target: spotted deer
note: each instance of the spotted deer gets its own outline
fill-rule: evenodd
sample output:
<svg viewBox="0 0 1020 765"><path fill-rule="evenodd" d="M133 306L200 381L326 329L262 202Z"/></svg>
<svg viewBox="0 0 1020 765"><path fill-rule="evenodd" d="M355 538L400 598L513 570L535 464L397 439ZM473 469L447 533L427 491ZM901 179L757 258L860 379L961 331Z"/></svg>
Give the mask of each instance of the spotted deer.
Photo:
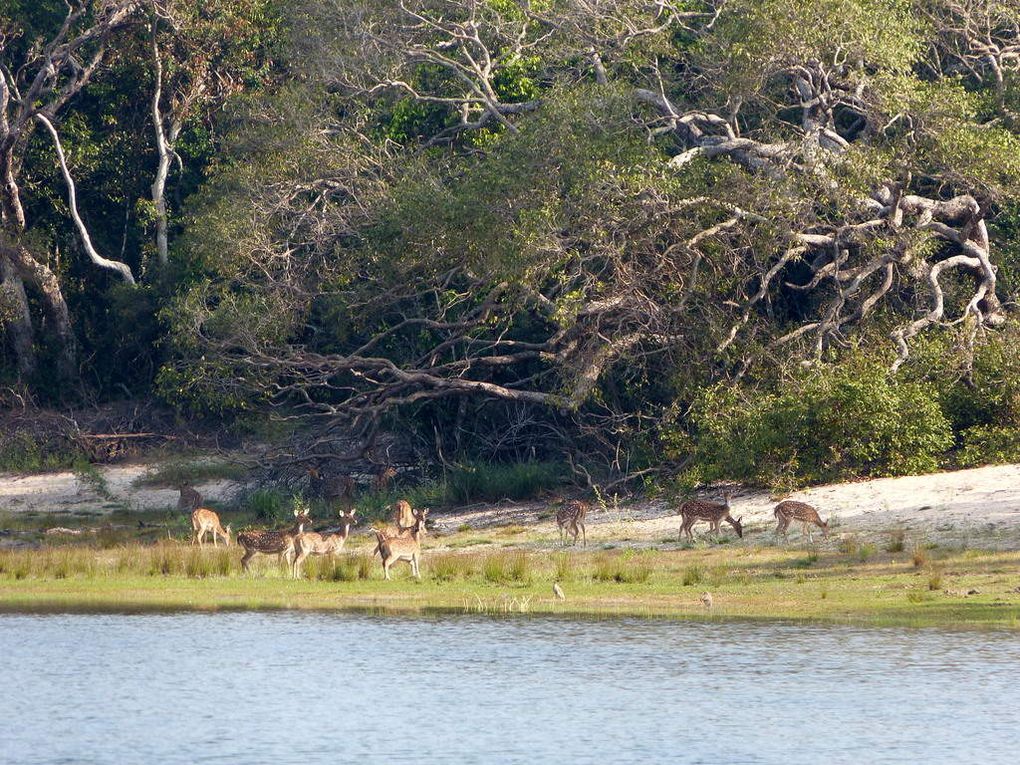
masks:
<svg viewBox="0 0 1020 765"><path fill-rule="evenodd" d="M679 509L679 513L683 519L678 536L678 542L685 533L689 540L693 541L692 525L699 521L707 521L717 536L721 534L721 522L726 521L733 527L739 537L742 537L742 517L734 519L731 515L730 501L730 494L726 491L723 503L700 500L689 500L682 503Z"/></svg>
<svg viewBox="0 0 1020 765"><path fill-rule="evenodd" d="M380 530L386 536L392 538L409 536L412 528L420 517L423 522L421 533L425 534L424 519L429 512L429 508L416 510L411 507L410 503L405 500L398 500L394 506L392 517L393 523L384 525ZM372 554L379 553L378 544Z"/></svg>
<svg viewBox="0 0 1020 765"><path fill-rule="evenodd" d="M225 540L226 546L230 545L231 526L228 524L224 530L221 524L220 519L217 513L207 508L197 508L192 512L191 517L193 532L192 544L203 546L205 535L211 532L214 546L217 546L217 538L221 537Z"/></svg>
<svg viewBox="0 0 1020 765"><path fill-rule="evenodd" d="M304 528L312 523L310 517L307 513L295 509L294 513L295 519L293 526L286 530L275 530L271 531L257 530L240 532L237 536L237 543L243 547L245 551L241 561L242 568L247 571L251 559L258 554L279 556L281 560L285 560L290 568L295 554L295 537L304 532Z"/></svg>
<svg viewBox="0 0 1020 765"><path fill-rule="evenodd" d="M177 506L178 513L190 513L201 507L202 503L202 495L195 489L189 485L181 483L178 487L180 494Z"/></svg>
<svg viewBox="0 0 1020 765"><path fill-rule="evenodd" d="M829 528L828 521L823 522L815 508L803 502L792 500L783 500L775 507L774 512L777 522L776 536L782 535L787 538L790 522L796 520L802 522L802 533L812 542L811 525L821 527L824 539L829 537Z"/></svg>
<svg viewBox="0 0 1020 765"><path fill-rule="evenodd" d="M370 529L377 535L377 550L380 554L386 580L390 580L389 569L395 562L406 561L411 565L412 573L415 578L420 579L420 572L421 542L425 534L425 523L428 512L427 508L417 512L417 518L407 536L388 536L381 530L374 528Z"/></svg>
<svg viewBox="0 0 1020 765"><path fill-rule="evenodd" d="M396 468L392 466L386 466L379 471L375 476L373 482L373 489L378 493L384 492L388 487L397 474Z"/></svg>
<svg viewBox="0 0 1020 765"><path fill-rule="evenodd" d="M302 532L296 535L294 541L295 556L292 566L292 577L299 578L301 566L308 555L332 555L341 552L349 536L351 527L356 523L356 510L352 510L348 513L339 512L340 524L340 530L325 533L311 532Z"/></svg>
<svg viewBox="0 0 1020 765"><path fill-rule="evenodd" d="M568 500L557 510L556 519L562 545L566 545L566 534L572 534L574 546L580 533L584 545L586 548L586 533L585 518L590 508L589 503L579 500Z"/></svg>
<svg viewBox="0 0 1020 765"><path fill-rule="evenodd" d="M306 469L309 477L309 495L320 498L331 504L339 500L347 508L351 508L355 484L354 480L350 475L324 477L318 467L311 466Z"/></svg>

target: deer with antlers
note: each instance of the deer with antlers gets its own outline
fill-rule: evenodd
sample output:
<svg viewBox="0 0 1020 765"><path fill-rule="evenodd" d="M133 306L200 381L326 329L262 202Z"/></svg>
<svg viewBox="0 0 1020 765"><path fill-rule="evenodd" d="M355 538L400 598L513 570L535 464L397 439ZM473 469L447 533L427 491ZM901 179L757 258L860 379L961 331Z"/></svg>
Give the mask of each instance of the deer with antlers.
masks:
<svg viewBox="0 0 1020 765"><path fill-rule="evenodd" d="M734 519L731 514L730 499L730 493L726 491L722 503L699 500L689 500L682 503L678 511L683 520L678 535L678 542L685 533L689 540L693 541L692 526L699 521L707 521L717 536L721 535L721 525L723 521L728 522L734 529L739 537L743 537L742 517Z"/></svg>
<svg viewBox="0 0 1020 765"><path fill-rule="evenodd" d="M240 532L237 536L237 541L245 550L241 563L243 570L248 571L249 562L256 554L271 555L276 555L287 562L289 568L293 561L295 554L295 539L311 522L311 518L306 511L296 508L294 512L295 522L288 530L281 530L267 531L261 530Z"/></svg>
<svg viewBox="0 0 1020 765"><path fill-rule="evenodd" d="M308 531L297 534L294 540L295 557L292 566L292 576L297 579L300 575L301 565L309 555L333 555L341 552L349 536L351 527L356 524L356 510L352 509L349 513L339 512L340 528L334 531L323 533Z"/></svg>
<svg viewBox="0 0 1020 765"><path fill-rule="evenodd" d="M226 545L230 546L231 527L228 523L225 530L221 524L218 514L212 510L205 508L197 508L192 512L191 517L193 532L192 544L204 545L204 538L207 533L211 533L214 547L217 546L217 537L223 537Z"/></svg>

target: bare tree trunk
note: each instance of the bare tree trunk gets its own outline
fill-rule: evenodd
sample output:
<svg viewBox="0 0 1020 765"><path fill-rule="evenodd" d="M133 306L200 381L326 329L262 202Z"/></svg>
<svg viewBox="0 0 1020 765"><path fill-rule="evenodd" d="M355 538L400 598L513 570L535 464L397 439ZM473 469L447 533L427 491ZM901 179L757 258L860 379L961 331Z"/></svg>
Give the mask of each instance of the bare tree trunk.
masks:
<svg viewBox="0 0 1020 765"><path fill-rule="evenodd" d="M166 183L171 163L175 125L171 126L171 137L166 136L164 120L160 104L162 94L163 74L162 62L157 41L157 19L153 19L151 46L155 83L151 104L152 116L158 154L158 164L156 174L151 187L151 193L156 215L156 236L157 256L160 269L164 269L168 263L168 219L165 196Z"/></svg>
<svg viewBox="0 0 1020 765"><path fill-rule="evenodd" d="M16 243L4 242L0 253L7 256L21 279L27 282L37 290L39 294L57 340L58 346L56 361L58 376L64 380L77 378L76 344L71 325L69 311L58 279L50 268L36 260L26 248Z"/></svg>
<svg viewBox="0 0 1020 765"><path fill-rule="evenodd" d="M0 152L0 181L3 185L2 202L2 211L5 225L15 229L23 230L26 224L24 212L21 202L19 188L14 173L14 159L12 155L13 146L7 150Z"/></svg>
<svg viewBox="0 0 1020 765"><path fill-rule="evenodd" d="M34 334L27 299L22 281L9 259L0 255L0 300L9 314L3 322L7 337L15 356L19 376L23 379L30 377L38 367L34 344Z"/></svg>

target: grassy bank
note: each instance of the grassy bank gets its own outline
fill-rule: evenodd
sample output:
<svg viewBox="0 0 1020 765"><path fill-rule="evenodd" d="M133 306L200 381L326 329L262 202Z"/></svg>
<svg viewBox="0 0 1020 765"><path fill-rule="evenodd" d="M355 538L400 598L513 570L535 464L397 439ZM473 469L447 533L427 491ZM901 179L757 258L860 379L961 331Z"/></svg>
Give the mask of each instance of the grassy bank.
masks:
<svg viewBox="0 0 1020 765"><path fill-rule="evenodd" d="M0 610L279 609L374 610L384 612L478 612L671 617L685 619L779 619L883 625L1020 628L1020 553L944 550L865 551L848 544L834 550L718 546L690 549L560 551L535 548L427 551L420 583L409 578L405 567L389 582L383 580L378 560L370 557L366 541L359 540L352 551L334 560L309 559L302 580L289 580L274 560L264 560L250 576L240 572L238 547L201 550L172 540L153 544L127 544L104 549L74 546L0 552ZM552 595L552 582L560 582L567 598L561 601ZM712 593L711 610L701 603L702 592Z"/></svg>

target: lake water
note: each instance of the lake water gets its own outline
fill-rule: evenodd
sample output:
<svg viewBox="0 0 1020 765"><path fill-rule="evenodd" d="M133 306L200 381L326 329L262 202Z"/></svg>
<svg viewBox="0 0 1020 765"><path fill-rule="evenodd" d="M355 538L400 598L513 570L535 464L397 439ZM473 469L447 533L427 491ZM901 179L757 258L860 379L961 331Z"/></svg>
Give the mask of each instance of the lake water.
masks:
<svg viewBox="0 0 1020 765"><path fill-rule="evenodd" d="M138 615L0 615L0 762L22 765L37 763L536 763L1016 763L1020 757L1020 640L1015 634L754 624L629 621L584 622L542 618L405 618L289 613Z"/></svg>

